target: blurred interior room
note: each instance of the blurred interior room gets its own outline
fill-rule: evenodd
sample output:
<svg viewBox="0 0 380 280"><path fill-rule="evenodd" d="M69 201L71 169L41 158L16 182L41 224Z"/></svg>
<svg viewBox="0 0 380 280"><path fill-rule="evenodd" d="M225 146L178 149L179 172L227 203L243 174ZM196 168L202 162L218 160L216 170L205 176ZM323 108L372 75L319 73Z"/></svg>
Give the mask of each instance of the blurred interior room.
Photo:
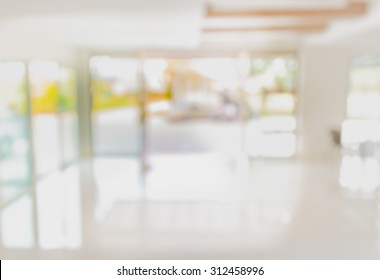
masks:
<svg viewBox="0 0 380 280"><path fill-rule="evenodd" d="M138 0L73 0L59 1L37 0L2 0L0 6L0 259L380 259L380 2L367 0Z"/></svg>

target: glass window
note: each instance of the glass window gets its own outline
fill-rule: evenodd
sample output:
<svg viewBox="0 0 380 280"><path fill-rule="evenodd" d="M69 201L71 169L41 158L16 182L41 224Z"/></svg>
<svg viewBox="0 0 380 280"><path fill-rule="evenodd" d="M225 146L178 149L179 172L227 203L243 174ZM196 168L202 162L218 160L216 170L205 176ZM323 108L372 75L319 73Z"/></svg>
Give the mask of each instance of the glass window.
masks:
<svg viewBox="0 0 380 280"><path fill-rule="evenodd" d="M242 106L238 88L239 82L236 58L216 57L214 58L152 59L144 59L144 78L147 96L148 130L148 148L151 153L174 152L196 152L237 151L241 146L241 118ZM222 135L230 135L229 140ZM151 90L155 86L156 90Z"/></svg>
<svg viewBox="0 0 380 280"><path fill-rule="evenodd" d="M243 90L245 94L247 103L251 110L251 115L246 127L246 149L251 156L272 157L290 157L295 154L296 146L296 139L295 135L296 125L295 110L296 112L296 84L297 64L294 56L282 56L254 57L251 61L251 70L249 76L244 83Z"/></svg>
<svg viewBox="0 0 380 280"><path fill-rule="evenodd" d="M60 68L57 63L49 61L36 61L29 64L29 74L31 98L33 135L34 139L34 150L36 171L37 175L44 175L54 170L60 166L61 160L61 156L59 114L58 102L59 98L59 86Z"/></svg>
<svg viewBox="0 0 380 280"><path fill-rule="evenodd" d="M29 186L31 177L30 154L30 143L28 139L27 99L26 94L26 69L24 64L19 62L8 62L4 63L0 63L0 184L7 186ZM2 188L5 191L13 193L14 189Z"/></svg>
<svg viewBox="0 0 380 280"><path fill-rule="evenodd" d="M372 56L365 56L353 60L351 66L349 74L349 92L347 98L347 117L342 126L342 145L349 150L359 149L360 143L369 142L375 142L380 141L380 136L378 132L380 127L380 69L380 59Z"/></svg>
<svg viewBox="0 0 380 280"><path fill-rule="evenodd" d="M90 62L92 85L92 112L93 134L93 148L95 155L136 155L140 150L140 134L139 91L140 85L139 72L141 68L140 61L136 59L122 58L114 58L101 56L92 58Z"/></svg>
<svg viewBox="0 0 380 280"><path fill-rule="evenodd" d="M379 169L380 147L380 58L375 56L364 56L356 58L352 62L349 71L349 89L347 99L347 116L341 127L341 132L340 143L342 147L342 158L340 174L340 185L350 192L359 192L362 194L373 194L376 190L379 183L379 178L378 173Z"/></svg>
<svg viewBox="0 0 380 280"><path fill-rule="evenodd" d="M78 158L78 127L77 104L77 100L76 77L75 73L72 69L68 68L60 68L59 85L59 94L58 98L59 104L58 104L61 117L62 136L63 152L63 163L70 163Z"/></svg>

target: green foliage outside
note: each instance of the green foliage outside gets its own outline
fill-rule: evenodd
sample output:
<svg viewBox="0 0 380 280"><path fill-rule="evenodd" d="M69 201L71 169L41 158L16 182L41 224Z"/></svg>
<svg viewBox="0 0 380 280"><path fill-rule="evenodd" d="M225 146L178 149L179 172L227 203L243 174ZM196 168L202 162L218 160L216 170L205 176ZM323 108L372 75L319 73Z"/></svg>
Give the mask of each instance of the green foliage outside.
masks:
<svg viewBox="0 0 380 280"><path fill-rule="evenodd" d="M65 82L61 82L59 86L59 93L58 98L59 110L62 112L72 112L77 110L77 99L76 95L77 89L76 90L77 83L75 73L74 71L67 69L64 70L67 72L67 79Z"/></svg>
<svg viewBox="0 0 380 280"><path fill-rule="evenodd" d="M286 98L289 100L296 98L296 70L294 58L289 56L283 56L281 57L270 57L253 59L252 64L251 75L255 80L258 86L255 92L256 98L261 100L262 105L258 113L264 115L284 115L293 114L294 106L279 107L276 109L268 107L267 105L269 98Z"/></svg>
<svg viewBox="0 0 380 280"><path fill-rule="evenodd" d="M117 95L113 92L111 83L103 80L95 80L92 82L93 104L93 111L98 111L129 106L137 106L138 102L137 93L125 93Z"/></svg>

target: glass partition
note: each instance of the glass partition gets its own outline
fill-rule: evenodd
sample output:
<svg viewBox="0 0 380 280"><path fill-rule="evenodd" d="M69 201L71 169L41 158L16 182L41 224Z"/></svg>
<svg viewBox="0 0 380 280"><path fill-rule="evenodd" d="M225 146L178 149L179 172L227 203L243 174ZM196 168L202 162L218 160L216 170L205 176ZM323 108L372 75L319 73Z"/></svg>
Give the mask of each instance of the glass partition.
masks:
<svg viewBox="0 0 380 280"><path fill-rule="evenodd" d="M203 200L208 195L193 189L197 183L189 183L188 192L177 186L183 183L180 178L210 178L203 180L203 184L211 185L220 190L221 197L231 197L232 190L227 186L236 185L246 186L242 183L233 183L247 177L247 154L256 157L290 157L295 154L296 146L295 132L296 128L296 79L297 65L295 57L288 55L257 57L212 57L178 58L153 57L137 58L120 58L101 56L93 57L90 62L92 97L93 149L96 156L106 157L113 156L123 157L132 155L134 176L121 169L120 176L129 176L129 183L120 185L120 190L126 190L125 185L129 185L131 190L129 195L117 196L132 198L136 183L145 186L146 194L149 199L164 199L197 196L200 192ZM212 169L217 174L226 174L224 178L212 175L211 171L206 174L202 171ZM112 172L119 172L116 167ZM138 165L140 158L142 164Z"/></svg>
<svg viewBox="0 0 380 280"><path fill-rule="evenodd" d="M266 157L290 157L295 154L296 146L296 138L295 134L296 126L296 120L295 116L296 106L296 77L297 65L295 57L287 55L282 55L278 56L254 57L251 62L251 73L244 83L243 90L246 96L246 100L251 110L251 115L246 128L246 147L247 151L251 156Z"/></svg>
<svg viewBox="0 0 380 280"><path fill-rule="evenodd" d="M101 56L92 58L90 62L90 66L92 81L92 112L93 150L95 155L118 155L137 155L141 149L140 128L139 96L140 80L139 72L141 67L140 60L131 58L114 58Z"/></svg>
<svg viewBox="0 0 380 280"><path fill-rule="evenodd" d="M61 158L60 152L61 148L60 137L59 110L58 106L59 94L59 86L60 68L57 63L49 61L36 61L29 64L29 74L32 112L32 123L36 172L38 176L44 175L52 171L60 166Z"/></svg>
<svg viewBox="0 0 380 280"><path fill-rule="evenodd" d="M380 126L380 115L379 111L380 101L380 59L377 57L362 57L354 60L352 63L349 74L349 92L347 98L347 117L342 127L342 146L348 150L359 150L360 143L370 142L374 143L380 141L380 134L378 133Z"/></svg>
<svg viewBox="0 0 380 280"><path fill-rule="evenodd" d="M352 191L358 191L366 193L371 193L377 189L379 184L380 137L380 58L376 56L366 56L353 59L349 73L349 90L347 98L347 116L342 125L340 143L342 147L342 161L340 178L340 182L342 186Z"/></svg>
<svg viewBox="0 0 380 280"><path fill-rule="evenodd" d="M78 158L78 126L76 81L75 74L70 68L61 68L57 63L49 61L34 61L27 66L21 62L6 62L0 63L0 208L0 245L8 248L19 249L31 248L35 246L36 221L34 216L35 206L52 203L41 196L41 186L45 181L41 178L53 172L67 167L60 173L69 174L70 181L65 181L66 176L51 184L45 192L57 191L56 186L64 187L64 193L73 191L72 188L77 188L77 172L68 165ZM62 225L59 229L65 232L65 247L76 247L80 241L78 230L80 221L74 217L54 223L45 217L41 217L41 209L37 208L39 217L39 234L41 247L53 241L43 239L46 231L56 230L56 224ZM66 212L77 209L76 204L64 205ZM37 190L37 200L28 190L34 186ZM62 196L57 199L57 212L61 211ZM47 216L51 216L50 211Z"/></svg>
<svg viewBox="0 0 380 280"><path fill-rule="evenodd" d="M241 105L238 87L238 76L236 58L214 58L170 59L144 59L144 78L147 96L148 128L148 148L151 153L173 153L226 152L236 152L241 146L241 125L240 121ZM223 135L231 135L228 139Z"/></svg>
<svg viewBox="0 0 380 280"><path fill-rule="evenodd" d="M150 152L181 152L223 150L239 150L243 143L248 154L255 157L292 157L296 150L296 83L297 65L296 58L290 54L247 58L249 74L242 79L240 71L239 58L224 57L171 59L165 58L147 58L141 59L101 57L95 57L91 60L93 119L93 137L94 151L96 155L119 155L134 154L141 150L139 134L139 98L138 92L140 80L144 85L144 108L147 118L147 147ZM228 125L231 137L227 140L224 136ZM244 132L241 125L244 119L246 123ZM220 124L207 127L207 123L216 123ZM142 78L140 74L140 63L142 67Z"/></svg>
<svg viewBox="0 0 380 280"><path fill-rule="evenodd" d="M29 185L31 180L30 149L28 130L27 102L26 89L26 69L24 64L20 62L6 62L0 64L0 176L1 196L5 199L20 191L20 187L24 187Z"/></svg>
<svg viewBox="0 0 380 280"><path fill-rule="evenodd" d="M154 200L211 200L238 199L244 190L244 185L237 183L240 178L241 163L239 157L242 147L243 125L242 120L248 109L242 101L240 90L240 82L237 57L198 57L196 58L154 58L144 59L144 82L146 98L147 128L148 172L146 178L146 198ZM237 186L234 193L229 186Z"/></svg>
<svg viewBox="0 0 380 280"><path fill-rule="evenodd" d="M75 73L72 69L68 68L60 68L59 85L59 90L58 103L61 120L62 146L63 144L62 157L63 163L66 164L70 163L74 161L78 158L78 125L77 104L77 100L76 77Z"/></svg>

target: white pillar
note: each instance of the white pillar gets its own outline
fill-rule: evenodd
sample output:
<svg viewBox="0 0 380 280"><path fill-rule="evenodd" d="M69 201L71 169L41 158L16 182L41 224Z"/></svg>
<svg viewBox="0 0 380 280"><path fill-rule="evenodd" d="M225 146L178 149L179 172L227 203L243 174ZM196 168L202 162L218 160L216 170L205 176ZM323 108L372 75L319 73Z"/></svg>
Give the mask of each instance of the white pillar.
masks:
<svg viewBox="0 0 380 280"><path fill-rule="evenodd" d="M92 127L91 112L92 102L90 84L89 62L90 56L89 52L78 51L77 56L77 63L76 68L78 76L78 106L79 128L79 144L80 156L84 158L88 158L92 156Z"/></svg>
<svg viewBox="0 0 380 280"><path fill-rule="evenodd" d="M339 46L333 46L319 45L317 46L306 46L301 50L299 105L298 155L302 158L315 159L327 158L333 154L334 148L330 133L331 129L340 127L342 122L345 118L346 112L346 98L348 90L349 58L346 53L343 45Z"/></svg>

